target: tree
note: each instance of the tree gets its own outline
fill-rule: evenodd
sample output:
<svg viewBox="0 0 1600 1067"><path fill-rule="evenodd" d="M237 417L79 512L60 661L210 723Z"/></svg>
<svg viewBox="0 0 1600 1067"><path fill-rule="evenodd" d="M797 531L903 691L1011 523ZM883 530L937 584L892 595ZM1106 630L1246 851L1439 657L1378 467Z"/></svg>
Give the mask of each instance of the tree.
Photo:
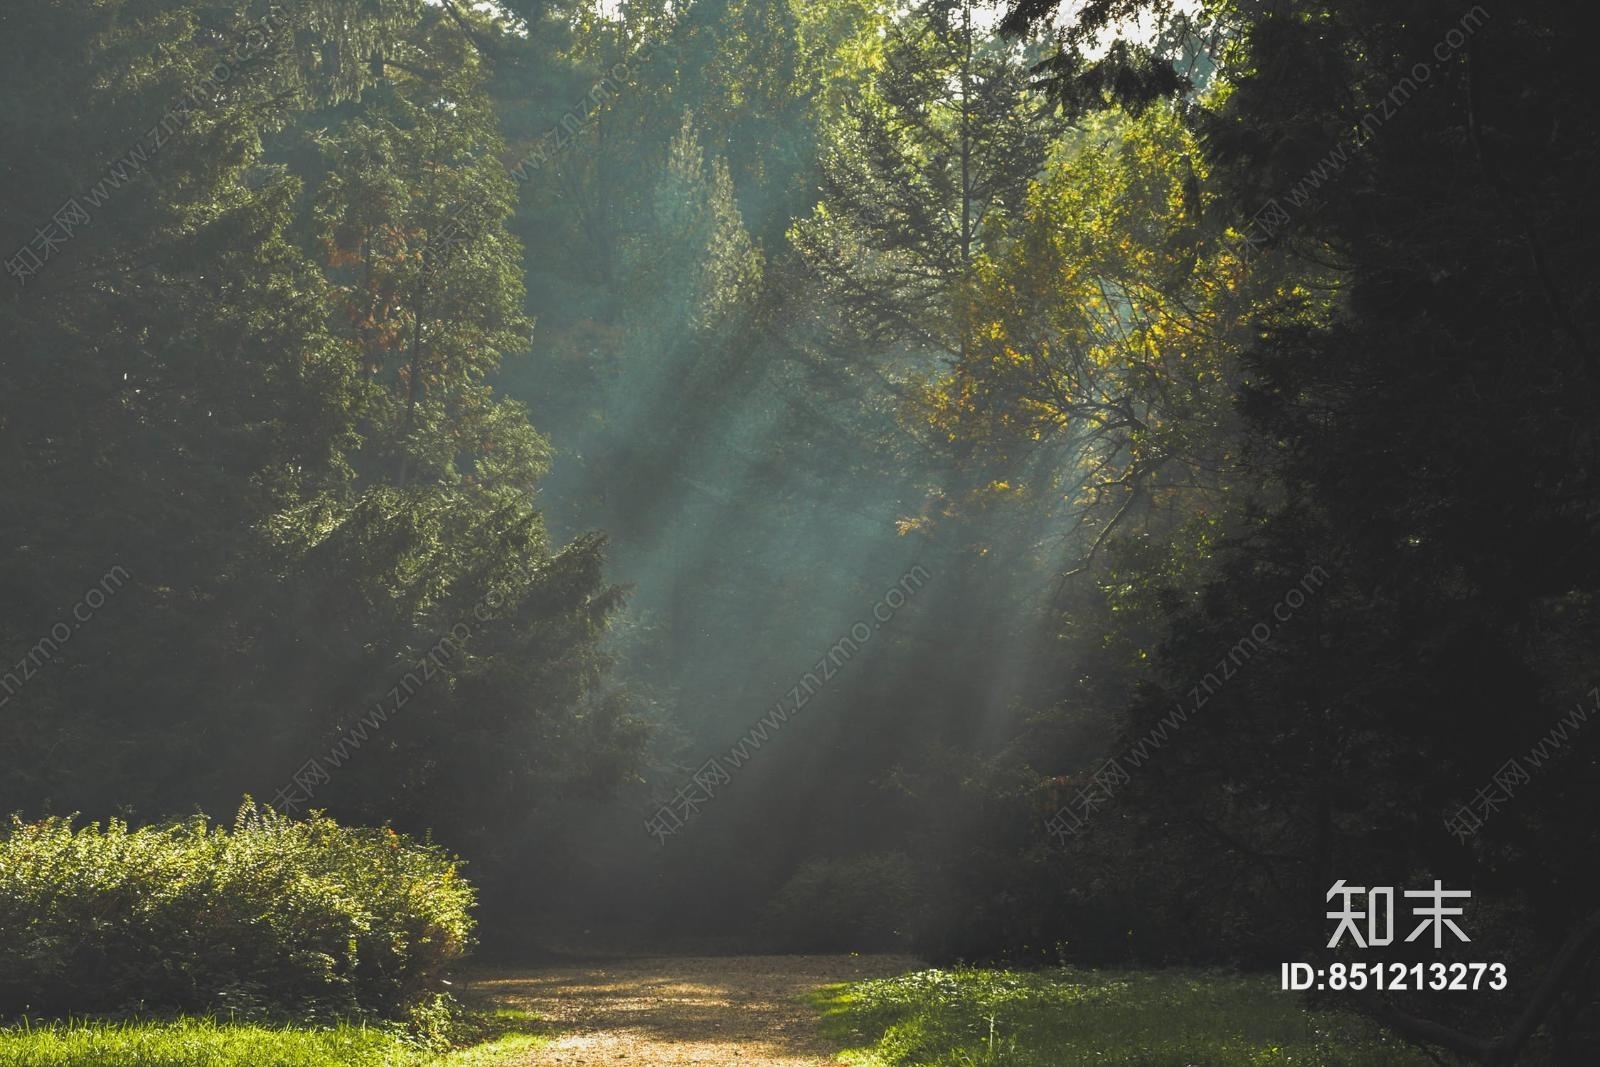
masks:
<svg viewBox="0 0 1600 1067"><path fill-rule="evenodd" d="M960 353L966 341L965 289L985 240L1021 211L1029 184L1041 171L1053 129L1040 98L1029 89L1024 50L989 38L973 22L973 3L924 5L890 27L882 65L871 78L868 90L846 104L844 116L828 134L822 157L822 203L792 229L791 239L862 337L911 344L935 353Z"/></svg>
<svg viewBox="0 0 1600 1067"><path fill-rule="evenodd" d="M1297 576L1319 565L1335 576L1312 610L1282 630L1242 680L1229 683L1147 798L1146 827L1163 849L1187 832L1205 833L1248 867L1273 869L1285 943L1320 926L1318 891L1355 864L1398 882L1417 869L1473 882L1476 896L1510 910L1494 937L1532 931L1531 969L1565 941L1590 954L1588 895L1567 890L1592 876L1592 831L1570 815L1592 806L1592 758L1583 754L1486 821L1472 807L1493 775L1553 724L1583 723L1593 675L1593 550L1592 495L1594 396L1591 256L1574 237L1594 210L1579 172L1593 120L1577 80L1580 66L1566 11L1539 4L1508 17L1420 2L1400 12L1343 4L1287 11L1223 4L1213 13L1231 27L1224 89L1195 112L1228 233L1249 240L1252 275L1300 271L1309 284L1280 291L1255 308L1239 396L1254 454L1267 459L1281 491L1260 499L1255 522L1229 536L1193 613L1181 617L1163 656L1170 678L1202 677L1249 622L1267 614ZM1591 978L1573 964L1516 1019L1503 1004L1451 1011L1429 1005L1433 1042L1494 1061L1529 1036L1531 1019L1559 1000L1569 1006L1549 1040L1573 1049L1585 1040ZM1140 703L1134 729L1158 717L1155 700ZM1511 1033L1508 1043L1467 1037L1481 1027ZM1092 19L1145 5L1093 5ZM1175 821L1167 810L1180 795L1191 817Z"/></svg>
<svg viewBox="0 0 1600 1067"><path fill-rule="evenodd" d="M993 472L1012 495L1032 494L1054 519L1081 529L1081 560L1067 571L1081 572L1112 533L1152 524L1164 534L1204 514L1206 527L1216 527L1231 479L1238 479L1239 435L1230 396L1238 381L1239 316L1246 299L1232 280L1234 257L1208 233L1200 187L1205 175L1198 148L1172 110L1160 107L1139 118L1105 115L1056 145L1045 173L973 264L967 305L968 337L948 371L931 377L923 396L928 418L959 455Z"/></svg>
<svg viewBox="0 0 1600 1067"><path fill-rule="evenodd" d="M370 471L383 470L401 489L415 481L478 482L488 492L502 487L527 492L539 477L545 448L512 402L493 398L484 380L507 356L524 352L532 322L523 316L518 247L499 222L511 209L512 189L498 158L499 140L471 51L451 27L440 25L428 41L427 60L445 74L425 79L402 72L373 94L358 116L324 141L333 166L319 189L316 222L336 284L336 302L366 380L361 464ZM476 470L459 470L456 457L485 453Z"/></svg>
<svg viewBox="0 0 1600 1067"><path fill-rule="evenodd" d="M485 93L477 28L428 6L325 3L243 13L195 3L143 20L122 4L30 12L14 42L15 134L30 138L53 106L98 122L42 138L40 166L96 202L90 224L0 306L18 349L6 359L19 389L0 417L18 509L8 512L0 580L13 596L3 635L5 654L25 650L113 566L120 583L97 611L10 702L0 804L32 810L127 810L142 818L236 802L240 792L425 827L503 866L535 841L507 833L554 793L599 789L623 776L644 741L630 703L609 686L600 641L622 595L603 579L603 538L553 544L532 501L548 449L521 409L492 390L489 376L526 346L517 244L503 228L513 194ZM43 39L115 74L66 86L28 56ZM26 219L42 201L36 181L8 170L5 189ZM153 130L103 181L97 156ZM313 796L300 789L312 760L320 760Z"/></svg>

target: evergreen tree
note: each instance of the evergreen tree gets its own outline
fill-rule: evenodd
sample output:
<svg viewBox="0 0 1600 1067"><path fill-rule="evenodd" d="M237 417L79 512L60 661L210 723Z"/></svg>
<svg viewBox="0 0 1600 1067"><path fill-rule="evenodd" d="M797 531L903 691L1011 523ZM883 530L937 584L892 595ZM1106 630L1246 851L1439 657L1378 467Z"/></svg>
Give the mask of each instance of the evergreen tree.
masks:
<svg viewBox="0 0 1600 1067"><path fill-rule="evenodd" d="M975 3L923 5L890 27L883 60L865 92L849 102L822 150L822 203L793 229L792 240L858 332L869 339L913 344L936 353L959 353L964 347L966 286L985 241L1021 212L1030 182L1040 174L1054 129L1040 97L1030 90L1025 50L989 36L973 22Z"/></svg>
<svg viewBox="0 0 1600 1067"><path fill-rule="evenodd" d="M491 841L553 793L617 780L642 741L626 702L608 691L599 643L620 595L603 580L599 537L553 546L532 501L548 449L519 406L494 393L488 378L527 345L517 245L503 229L512 196L484 86L476 30L434 7L350 2L235 11L197 3L155 15L133 5L59 5L9 13L10 143L31 143L51 185L11 165L4 173L8 241L51 222L78 229L1 302L13 386L0 418L15 506L4 514L5 655L36 658L32 679L10 698L0 802L10 810L128 810L141 817L230 805L245 791L310 804L430 828L485 857ZM45 41L113 74L66 84L23 43ZM36 644L89 588L107 601L65 641ZM87 223L43 197L77 192ZM47 115L86 115L94 125L52 126ZM427 661L427 685L406 681ZM115 595L97 589L115 569Z"/></svg>

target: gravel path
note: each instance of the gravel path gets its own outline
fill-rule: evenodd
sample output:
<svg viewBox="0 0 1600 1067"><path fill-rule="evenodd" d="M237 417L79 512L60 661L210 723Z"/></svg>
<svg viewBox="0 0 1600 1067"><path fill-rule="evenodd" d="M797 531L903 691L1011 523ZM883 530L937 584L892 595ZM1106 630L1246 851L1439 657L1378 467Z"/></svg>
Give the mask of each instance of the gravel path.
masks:
<svg viewBox="0 0 1600 1067"><path fill-rule="evenodd" d="M487 973L473 984L498 1000L536 1011L559 1031L551 1044L504 1067L584 1067L625 1064L637 1067L726 1067L832 1067L835 1048L821 1037L816 1012L805 995L826 984L903 973L921 965L905 956L747 956L634 959Z"/></svg>

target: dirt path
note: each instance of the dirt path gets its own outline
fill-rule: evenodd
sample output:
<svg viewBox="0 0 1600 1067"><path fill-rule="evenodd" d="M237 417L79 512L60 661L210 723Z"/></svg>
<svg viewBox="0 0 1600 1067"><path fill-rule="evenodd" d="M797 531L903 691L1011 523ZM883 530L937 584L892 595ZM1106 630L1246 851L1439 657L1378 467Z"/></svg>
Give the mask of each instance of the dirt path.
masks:
<svg viewBox="0 0 1600 1067"><path fill-rule="evenodd" d="M551 1044L505 1067L583 1067L625 1064L637 1067L683 1067L689 1065L756 1067L829 1067L837 1062L819 1030L817 1014L805 998L810 991L831 983L902 973L921 965L904 956L767 956L759 957L694 957L621 960L484 974L473 985L502 1001L535 1010L560 1031Z"/></svg>

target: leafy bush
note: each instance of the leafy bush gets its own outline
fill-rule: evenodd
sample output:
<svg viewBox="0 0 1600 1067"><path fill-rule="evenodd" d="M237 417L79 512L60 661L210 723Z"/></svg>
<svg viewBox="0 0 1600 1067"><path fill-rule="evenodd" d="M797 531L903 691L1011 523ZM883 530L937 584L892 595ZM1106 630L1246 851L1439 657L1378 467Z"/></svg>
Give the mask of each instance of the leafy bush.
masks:
<svg viewBox="0 0 1600 1067"><path fill-rule="evenodd" d="M806 861L766 906L767 927L784 948L808 951L869 951L904 948L909 945L922 907L913 862L902 853L889 852L842 859L815 859Z"/></svg>
<svg viewBox="0 0 1600 1067"><path fill-rule="evenodd" d="M295 821L245 801L230 832L199 817L182 823L133 829L116 820L75 829L69 817L25 823L15 818L0 840L0 1013L112 1012L131 1008L192 1010L373 1012L398 1017L433 989L447 967L465 953L471 938L474 889L458 875L458 861L437 847L382 828L346 828L321 815Z"/></svg>

